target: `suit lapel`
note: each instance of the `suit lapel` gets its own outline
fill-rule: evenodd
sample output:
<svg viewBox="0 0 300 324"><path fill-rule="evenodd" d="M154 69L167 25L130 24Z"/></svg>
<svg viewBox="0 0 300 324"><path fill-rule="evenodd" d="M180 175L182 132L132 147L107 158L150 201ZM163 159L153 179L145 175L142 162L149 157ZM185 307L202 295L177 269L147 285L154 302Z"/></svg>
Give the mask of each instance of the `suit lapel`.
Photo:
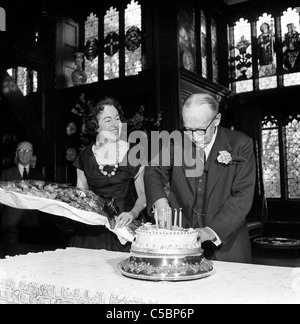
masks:
<svg viewBox="0 0 300 324"><path fill-rule="evenodd" d="M22 181L22 175L20 173L18 166L15 166L13 170L13 179L15 180L19 180L21 179Z"/></svg>
<svg viewBox="0 0 300 324"><path fill-rule="evenodd" d="M218 127L218 133L214 144L210 153L209 160L208 170L209 170L207 177L207 199L209 198L211 193L217 182L222 172L226 166L225 164L222 164L217 161L217 157L218 157L220 151L225 150L231 153L232 149L232 148L229 143L226 136L225 132L224 132L222 127Z"/></svg>

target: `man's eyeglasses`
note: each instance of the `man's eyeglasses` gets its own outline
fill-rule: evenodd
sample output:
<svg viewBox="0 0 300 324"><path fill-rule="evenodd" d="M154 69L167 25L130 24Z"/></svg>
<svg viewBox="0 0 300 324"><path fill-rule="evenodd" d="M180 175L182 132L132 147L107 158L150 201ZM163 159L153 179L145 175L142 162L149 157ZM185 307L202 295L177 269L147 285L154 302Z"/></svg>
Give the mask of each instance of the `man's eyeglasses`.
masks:
<svg viewBox="0 0 300 324"><path fill-rule="evenodd" d="M22 150L17 150L18 153L24 155L26 154L27 155L31 153L32 151L33 150L24 149L20 149Z"/></svg>
<svg viewBox="0 0 300 324"><path fill-rule="evenodd" d="M184 126L183 131L188 135L195 136L196 133L199 136L204 136L206 133L208 129L219 114L217 114L211 121L205 129L195 129L185 128Z"/></svg>

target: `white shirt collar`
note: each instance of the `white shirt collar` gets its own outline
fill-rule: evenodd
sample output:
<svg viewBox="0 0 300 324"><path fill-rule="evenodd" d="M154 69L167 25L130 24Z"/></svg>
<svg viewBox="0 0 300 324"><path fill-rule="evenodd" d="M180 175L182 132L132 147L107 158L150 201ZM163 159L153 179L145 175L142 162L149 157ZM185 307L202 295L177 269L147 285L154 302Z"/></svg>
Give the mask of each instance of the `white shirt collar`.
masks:
<svg viewBox="0 0 300 324"><path fill-rule="evenodd" d="M210 152L213 146L216 139L216 138L218 131L218 127L216 127L216 130L213 136L211 141L204 149L206 155L206 159L208 159Z"/></svg>
<svg viewBox="0 0 300 324"><path fill-rule="evenodd" d="M24 168L25 167L27 172L28 174L29 172L30 167L29 164L26 166L24 166L20 164L18 164L18 168L21 175L23 174Z"/></svg>

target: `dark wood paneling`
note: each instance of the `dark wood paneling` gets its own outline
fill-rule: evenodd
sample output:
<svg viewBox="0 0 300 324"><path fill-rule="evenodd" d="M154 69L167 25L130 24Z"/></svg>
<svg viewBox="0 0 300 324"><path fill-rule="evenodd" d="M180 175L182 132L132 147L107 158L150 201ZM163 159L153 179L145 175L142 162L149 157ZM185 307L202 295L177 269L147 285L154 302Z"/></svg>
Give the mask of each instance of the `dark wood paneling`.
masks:
<svg viewBox="0 0 300 324"><path fill-rule="evenodd" d="M1 102L0 110L1 108L0 134L1 136L0 151L10 155L13 161L16 143L21 140L28 140L32 142L34 146L34 152L38 157L39 165L43 156L44 140L44 133L40 119L27 101L18 87L6 71L0 65L0 92ZM4 140L3 141L5 135L13 135L13 140L6 144Z"/></svg>
<svg viewBox="0 0 300 324"><path fill-rule="evenodd" d="M72 73L76 67L75 62L75 58L74 54L78 51L79 45L79 24L72 19L60 18L57 21L57 31L56 54L56 88L64 88L73 86L71 78Z"/></svg>

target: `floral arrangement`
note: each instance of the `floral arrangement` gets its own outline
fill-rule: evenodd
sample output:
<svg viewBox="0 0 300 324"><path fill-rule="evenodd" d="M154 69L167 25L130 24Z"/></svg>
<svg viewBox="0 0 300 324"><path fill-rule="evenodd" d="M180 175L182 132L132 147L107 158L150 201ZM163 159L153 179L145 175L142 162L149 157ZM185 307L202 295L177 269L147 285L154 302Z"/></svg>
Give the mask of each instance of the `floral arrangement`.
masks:
<svg viewBox="0 0 300 324"><path fill-rule="evenodd" d="M158 116L152 117L154 116L148 114L147 116L145 108L142 104L139 109L132 117L127 119L126 121L128 128L128 132L134 131L136 130L140 130L144 131L148 133L155 130L160 130L162 119L162 114L161 112L156 115Z"/></svg>
<svg viewBox="0 0 300 324"><path fill-rule="evenodd" d="M80 139L81 143L81 147L83 147L89 144L91 140L90 135L86 133L85 126L86 120L88 116L89 112L90 105L92 102L91 100L87 100L84 93L81 93L80 97L79 98L79 102L73 107L71 111L74 115L78 116L81 122Z"/></svg>
<svg viewBox="0 0 300 324"><path fill-rule="evenodd" d="M231 154L228 151L224 150L222 151L220 151L218 157L217 156L217 161L222 164L227 164L225 165L234 164L240 164L246 160L245 158L241 157L238 156L233 158Z"/></svg>

